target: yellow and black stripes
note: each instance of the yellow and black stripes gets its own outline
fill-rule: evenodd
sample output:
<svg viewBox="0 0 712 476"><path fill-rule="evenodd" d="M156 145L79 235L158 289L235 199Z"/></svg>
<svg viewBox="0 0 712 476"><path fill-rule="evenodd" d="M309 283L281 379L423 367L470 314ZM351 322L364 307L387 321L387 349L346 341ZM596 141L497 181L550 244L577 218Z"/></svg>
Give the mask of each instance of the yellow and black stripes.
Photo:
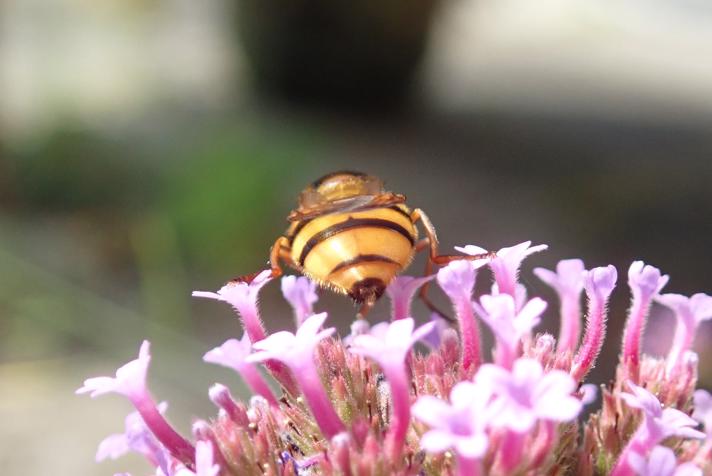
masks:
<svg viewBox="0 0 712 476"><path fill-rule="evenodd" d="M344 213L328 214L292 224L287 235L291 245L291 259L309 276L342 292L350 295L357 301L376 299L382 294L386 286L412 259L417 233L406 207L394 206L368 209Z"/></svg>

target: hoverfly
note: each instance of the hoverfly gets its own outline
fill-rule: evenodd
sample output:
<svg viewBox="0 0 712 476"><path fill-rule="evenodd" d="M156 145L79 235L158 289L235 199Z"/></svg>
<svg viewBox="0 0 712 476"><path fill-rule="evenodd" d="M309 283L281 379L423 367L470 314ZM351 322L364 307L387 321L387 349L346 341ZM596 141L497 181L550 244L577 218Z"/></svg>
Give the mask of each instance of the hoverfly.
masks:
<svg viewBox="0 0 712 476"><path fill-rule="evenodd" d="M290 225L283 236L278 237L270 251L270 263L273 277L282 276L281 261L314 281L321 287L350 296L359 307L358 316L362 318L382 295L390 282L409 265L417 252L427 249L429 253L424 274L431 274L434 265L443 265L458 259L474 260L491 256L439 255L435 229L423 210L407 208L404 195L385 191L382 181L376 177L353 171L339 171L322 176L301 192L298 207L288 215ZM430 309L441 314L426 296L427 286L422 286L419 296ZM418 240L417 222L423 225L425 238ZM249 281L253 274L238 279Z"/></svg>

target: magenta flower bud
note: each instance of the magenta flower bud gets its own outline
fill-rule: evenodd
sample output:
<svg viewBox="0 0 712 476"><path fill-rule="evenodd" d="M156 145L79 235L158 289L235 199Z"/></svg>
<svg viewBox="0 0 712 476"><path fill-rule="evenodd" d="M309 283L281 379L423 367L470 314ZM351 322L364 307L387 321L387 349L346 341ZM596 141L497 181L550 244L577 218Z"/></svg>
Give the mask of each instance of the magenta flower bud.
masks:
<svg viewBox="0 0 712 476"><path fill-rule="evenodd" d="M252 346L246 333L241 340L233 339L226 340L220 347L215 348L204 355L203 360L206 362L212 363L230 368L236 371L244 380L252 391L264 397L271 405L278 407L279 405L271 390L254 364L247 361L247 357L251 354Z"/></svg>
<svg viewBox="0 0 712 476"><path fill-rule="evenodd" d="M150 394L146 385L146 379L150 358L150 344L147 340L142 342L138 358L117 369L115 377L98 377L85 380L84 385L75 392L78 394L89 393L92 398L109 393L118 393L128 398L141 416L144 422L161 444L178 460L189 466L194 465L194 448L189 442L176 432L162 415Z"/></svg>
<svg viewBox="0 0 712 476"><path fill-rule="evenodd" d="M483 295L480 300L481 306L475 304L474 307L485 323L489 326L496 338L495 363L508 369L512 367L515 360L521 353L521 341L524 336L529 334L534 327L539 324L541 315L547 307L546 302L539 298L532 299L517 312L513 296L506 294L498 295Z"/></svg>
<svg viewBox="0 0 712 476"><path fill-rule="evenodd" d="M584 286L588 299L588 308L586 329L582 343L574 359L571 373L576 381L581 381L593 366L603 344L606 328L607 306L608 300L616 284L617 278L617 272L615 266L609 265L605 267L598 267L586 272L584 278Z"/></svg>
<svg viewBox="0 0 712 476"><path fill-rule="evenodd" d="M296 326L299 327L306 318L313 314L313 305L317 302L318 298L316 291L316 283L306 277L286 276L281 279L281 289L285 298L293 308L295 315Z"/></svg>
<svg viewBox="0 0 712 476"><path fill-rule="evenodd" d="M559 260L555 272L542 268L534 268L533 273L557 292L560 304L560 329L557 349L561 352L574 351L578 343L581 325L581 311L580 300L584 285L583 281L585 269L583 261L579 259Z"/></svg>
<svg viewBox="0 0 712 476"><path fill-rule="evenodd" d="M477 368L481 362L480 337L479 327L474 317L471 300L476 278L476 267L472 262L464 260L457 260L440 269L437 275L437 280L441 288L450 298L458 320L461 339L461 365L465 374Z"/></svg>
<svg viewBox="0 0 712 476"><path fill-rule="evenodd" d="M481 462L489 446L489 439L486 431L491 413L488 407L492 394L487 386L479 386L467 381L461 381L454 386L450 394L450 404L430 395L420 396L412 408L414 416L429 426L430 430L422 435L420 445L428 453L440 453L452 448L457 456L457 476L476 476L482 473Z"/></svg>
<svg viewBox="0 0 712 476"><path fill-rule="evenodd" d="M668 376L672 376L677 367L681 365L684 353L691 349L699 324L712 318L712 297L702 293L698 293L689 298L678 294L665 294L657 296L656 301L674 311L677 321L673 342L667 358L667 370Z"/></svg>
<svg viewBox="0 0 712 476"><path fill-rule="evenodd" d="M255 342L264 339L266 335L265 329L261 319L258 307L258 295L262 287L266 284L271 281L271 270L264 270L257 275L251 282L237 281L233 281L229 282L216 292L193 291L192 296L214 299L228 303L233 307L240 317L244 328L251 342Z"/></svg>
<svg viewBox="0 0 712 476"><path fill-rule="evenodd" d="M235 423L242 426L247 426L249 422L246 417L245 411L239 407L233 398L229 389L222 384L216 383L209 390L209 398L217 407L224 411L227 416Z"/></svg>
<svg viewBox="0 0 712 476"><path fill-rule="evenodd" d="M314 359L315 350L320 341L334 333L335 329L331 328L319 331L327 317L326 313L312 315L304 321L295 334L285 331L275 333L261 341L254 343L253 348L258 351L247 358L247 362L258 362L272 359L280 361L289 367L294 375L312 413L323 434L329 439L346 428L337 415L323 386Z"/></svg>
<svg viewBox="0 0 712 476"><path fill-rule="evenodd" d="M410 381L406 367L406 359L413 345L432 330L435 324L431 322L423 325L414 331L414 322L412 318L400 319L389 324L381 323L373 328L370 334L357 336L350 349L352 353L366 356L377 362L381 368L389 384L391 397L393 405L393 414L389 430L389 435L393 443L393 449L396 455L400 454L410 422Z"/></svg>
<svg viewBox="0 0 712 476"><path fill-rule="evenodd" d="M499 294L500 293L508 294L516 299L519 270L524 259L535 252L546 250L549 246L543 245L530 246L532 241L528 241L509 247L505 247L496 252L496 256L488 263L493 273ZM455 248L469 254L467 248Z"/></svg>
<svg viewBox="0 0 712 476"><path fill-rule="evenodd" d="M386 289L386 293L391 300L392 308L392 320L399 320L410 316L411 304L413 297L420 287L433 279L436 275L424 276L426 277L417 278L410 276L398 276L392 281Z"/></svg>
<svg viewBox="0 0 712 476"><path fill-rule="evenodd" d="M640 344L651 302L654 296L658 294L668 281L670 277L661 274L657 268L645 264L641 261L634 261L630 267L628 273L628 283L632 293L632 301L624 332L622 355L622 362L630 379L637 383L639 378L640 356Z"/></svg>
<svg viewBox="0 0 712 476"><path fill-rule="evenodd" d="M703 439L705 434L693 428L698 425L696 421L684 413L674 408L663 408L660 402L653 394L629 381L628 385L634 393L620 393L621 398L631 407L642 410L643 420L638 428L621 453L610 476L632 476L636 474L634 467L638 458L643 457L658 444L668 437L675 436L683 438Z"/></svg>

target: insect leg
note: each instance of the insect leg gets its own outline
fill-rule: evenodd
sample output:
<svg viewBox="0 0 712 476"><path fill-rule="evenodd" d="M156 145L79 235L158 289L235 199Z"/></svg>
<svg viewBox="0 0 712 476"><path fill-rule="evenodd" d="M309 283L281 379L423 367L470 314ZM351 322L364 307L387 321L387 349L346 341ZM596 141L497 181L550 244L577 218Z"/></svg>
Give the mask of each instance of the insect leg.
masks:
<svg viewBox="0 0 712 476"><path fill-rule="evenodd" d="M492 253L485 253L478 255L440 255L438 251L438 241L435 229L427 215L421 209L415 209L411 214L411 221L415 224L420 219L427 237L416 244L416 251L420 251L429 246L429 256L426 262L425 275L430 275L433 271L433 265L441 266L456 260L474 260L492 257ZM430 283L426 283L420 288L419 297L430 310L438 314L450 322L454 322L454 319L441 311L431 302L427 294Z"/></svg>
<svg viewBox="0 0 712 476"><path fill-rule="evenodd" d="M280 260L292 267L294 267L290 252L291 252L291 248L288 237L280 236L275 242L271 248L270 253L270 265L272 272L272 278L280 277L284 272L280 266Z"/></svg>

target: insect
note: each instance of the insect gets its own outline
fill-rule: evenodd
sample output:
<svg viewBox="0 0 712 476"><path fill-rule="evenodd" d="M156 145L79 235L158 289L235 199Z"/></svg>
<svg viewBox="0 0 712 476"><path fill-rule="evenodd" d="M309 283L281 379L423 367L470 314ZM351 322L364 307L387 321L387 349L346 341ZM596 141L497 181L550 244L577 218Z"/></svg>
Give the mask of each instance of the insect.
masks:
<svg viewBox="0 0 712 476"><path fill-rule="evenodd" d="M423 210L407 208L405 195L385 191L382 181L376 177L353 171L339 171L321 177L301 192L298 207L288 215L290 225L283 236L278 237L270 251L270 262L273 278L282 275L281 261L313 280L320 286L351 297L359 307L358 316L364 317L377 300L381 297L389 283L403 270L408 267L417 252L429 250L425 274L431 274L434 265L442 265L457 259L478 259L490 256L439 255L435 229ZM420 296L429 308L441 314L426 296L427 286L422 286ZM417 222L422 224L425 234L424 238L418 239ZM248 280L252 275L237 279Z"/></svg>

